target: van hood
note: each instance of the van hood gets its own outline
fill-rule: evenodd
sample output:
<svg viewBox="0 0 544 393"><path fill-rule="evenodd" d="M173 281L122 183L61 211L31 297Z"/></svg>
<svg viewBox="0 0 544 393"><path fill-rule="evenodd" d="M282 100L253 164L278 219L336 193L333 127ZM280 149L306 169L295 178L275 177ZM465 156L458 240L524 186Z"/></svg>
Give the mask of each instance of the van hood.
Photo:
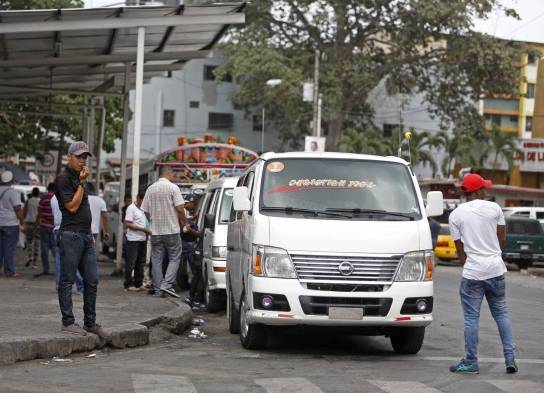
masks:
<svg viewBox="0 0 544 393"><path fill-rule="evenodd" d="M375 221L312 219L277 217L269 217L270 231L270 246L283 248L290 252L307 252L371 254L400 254L421 249L420 245L421 231L428 230L428 225L422 226L420 221Z"/></svg>

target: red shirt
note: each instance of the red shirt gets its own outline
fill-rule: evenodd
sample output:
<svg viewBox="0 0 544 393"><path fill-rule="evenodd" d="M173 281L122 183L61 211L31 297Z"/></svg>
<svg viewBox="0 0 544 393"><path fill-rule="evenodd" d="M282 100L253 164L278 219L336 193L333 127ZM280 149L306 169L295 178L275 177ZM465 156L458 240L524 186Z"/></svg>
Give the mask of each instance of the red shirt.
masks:
<svg viewBox="0 0 544 393"><path fill-rule="evenodd" d="M41 198L38 206L38 210L40 218L40 227L48 229L54 229L54 221L53 214L51 206L51 199L55 193L49 192Z"/></svg>

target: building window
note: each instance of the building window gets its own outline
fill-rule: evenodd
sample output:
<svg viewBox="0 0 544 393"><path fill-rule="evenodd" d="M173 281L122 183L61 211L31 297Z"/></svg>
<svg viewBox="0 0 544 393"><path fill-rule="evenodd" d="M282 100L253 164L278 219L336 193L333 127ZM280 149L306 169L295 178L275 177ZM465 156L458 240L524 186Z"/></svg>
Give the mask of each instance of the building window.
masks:
<svg viewBox="0 0 544 393"><path fill-rule="evenodd" d="M260 114L255 114L257 115L253 115L253 131L260 132L262 131L262 115Z"/></svg>
<svg viewBox="0 0 544 393"><path fill-rule="evenodd" d="M164 110L163 113L163 127L174 127L175 121L175 110Z"/></svg>
<svg viewBox="0 0 544 393"><path fill-rule="evenodd" d="M491 124L494 126L500 127L501 125L501 116L499 115L491 115Z"/></svg>
<svg viewBox="0 0 544 393"><path fill-rule="evenodd" d="M517 123L518 121L518 117L516 116L510 116L510 122L513 123Z"/></svg>
<svg viewBox="0 0 544 393"><path fill-rule="evenodd" d="M526 119L525 131L528 132L532 132L533 126L533 117L529 116L527 116Z"/></svg>
<svg viewBox="0 0 544 393"><path fill-rule="evenodd" d="M397 124L384 124L383 127L383 136L386 137L391 137L393 134L393 132L398 130L399 129L399 125Z"/></svg>
<svg viewBox="0 0 544 393"><path fill-rule="evenodd" d="M211 130L228 130L232 129L233 125L233 113L219 113L209 112L209 124L208 128Z"/></svg>
<svg viewBox="0 0 544 393"><path fill-rule="evenodd" d="M200 105L199 101L190 101L190 108L194 108L195 109L199 108L199 103Z"/></svg>
<svg viewBox="0 0 544 393"><path fill-rule="evenodd" d="M535 54L531 53L529 54L528 55L528 64L536 64L536 58Z"/></svg>
<svg viewBox="0 0 544 393"><path fill-rule="evenodd" d="M205 65L204 68L204 80L209 81L215 81L216 79L215 75L214 74L214 70L218 67L214 65ZM224 78L220 81L227 82L232 82L232 77L230 74L226 74Z"/></svg>
<svg viewBox="0 0 544 393"><path fill-rule="evenodd" d="M535 91L536 85L532 83L528 83L527 85L527 89L526 98L533 99L531 98L535 98Z"/></svg>

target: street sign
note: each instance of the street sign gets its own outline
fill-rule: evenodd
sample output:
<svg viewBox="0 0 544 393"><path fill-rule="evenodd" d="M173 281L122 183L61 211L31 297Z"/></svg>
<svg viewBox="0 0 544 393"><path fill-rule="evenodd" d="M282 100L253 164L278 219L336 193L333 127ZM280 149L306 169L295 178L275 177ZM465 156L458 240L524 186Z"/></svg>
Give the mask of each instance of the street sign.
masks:
<svg viewBox="0 0 544 393"><path fill-rule="evenodd" d="M305 152L325 152L326 137L305 136Z"/></svg>
<svg viewBox="0 0 544 393"><path fill-rule="evenodd" d="M39 176L50 175L55 175L57 169L58 151L49 151L44 154L42 158L36 160L35 165L36 172Z"/></svg>

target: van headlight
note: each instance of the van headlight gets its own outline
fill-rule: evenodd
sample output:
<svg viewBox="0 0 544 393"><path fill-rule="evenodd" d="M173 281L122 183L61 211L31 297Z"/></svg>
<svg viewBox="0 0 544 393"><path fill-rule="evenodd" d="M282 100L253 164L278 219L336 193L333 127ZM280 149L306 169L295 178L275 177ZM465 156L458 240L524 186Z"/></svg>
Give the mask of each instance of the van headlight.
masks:
<svg viewBox="0 0 544 393"><path fill-rule="evenodd" d="M275 278L297 278L295 270L287 251L279 248L264 246L254 246L253 250L252 265L251 273L256 276L270 277Z"/></svg>
<svg viewBox="0 0 544 393"><path fill-rule="evenodd" d="M212 258L225 259L227 256L227 247L221 246L212 246Z"/></svg>
<svg viewBox="0 0 544 393"><path fill-rule="evenodd" d="M395 277L395 281L400 281L404 282L413 281L431 281L433 273L433 253L429 250L421 251L411 252L404 255L400 262L400 266Z"/></svg>

